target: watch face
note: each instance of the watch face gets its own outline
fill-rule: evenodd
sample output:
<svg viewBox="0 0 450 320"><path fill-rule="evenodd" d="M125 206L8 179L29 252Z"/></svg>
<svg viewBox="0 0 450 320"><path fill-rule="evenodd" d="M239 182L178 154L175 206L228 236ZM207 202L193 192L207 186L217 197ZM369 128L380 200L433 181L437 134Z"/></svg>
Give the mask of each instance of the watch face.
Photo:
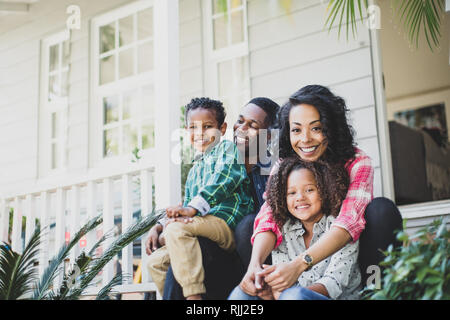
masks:
<svg viewBox="0 0 450 320"><path fill-rule="evenodd" d="M309 264L313 263L312 262L312 258L308 255L305 255L304 258L305 261Z"/></svg>

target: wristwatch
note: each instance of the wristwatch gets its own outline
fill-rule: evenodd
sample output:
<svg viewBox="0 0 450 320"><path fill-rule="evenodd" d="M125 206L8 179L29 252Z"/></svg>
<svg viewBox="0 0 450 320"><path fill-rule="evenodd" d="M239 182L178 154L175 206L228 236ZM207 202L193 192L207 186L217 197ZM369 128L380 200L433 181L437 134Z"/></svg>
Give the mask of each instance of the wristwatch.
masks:
<svg viewBox="0 0 450 320"><path fill-rule="evenodd" d="M303 262L307 264L308 267L307 267L306 271L311 269L311 268L313 265L313 259L309 254L305 253L302 256L302 258Z"/></svg>

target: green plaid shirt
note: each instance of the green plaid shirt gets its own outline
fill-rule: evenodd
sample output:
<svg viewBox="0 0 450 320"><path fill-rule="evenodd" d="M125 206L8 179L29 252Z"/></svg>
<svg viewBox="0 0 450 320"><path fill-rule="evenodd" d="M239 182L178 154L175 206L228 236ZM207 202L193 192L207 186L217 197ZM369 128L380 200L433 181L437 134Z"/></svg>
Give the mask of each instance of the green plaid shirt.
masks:
<svg viewBox="0 0 450 320"><path fill-rule="evenodd" d="M254 203L251 196L250 183L244 164L239 162L239 153L235 144L227 140L223 140L206 153L201 155L194 160L194 164L188 175L185 187L185 197L183 206L190 206L198 210L200 215L211 214L225 220L229 227L233 230L245 215L253 213L254 209Z"/></svg>

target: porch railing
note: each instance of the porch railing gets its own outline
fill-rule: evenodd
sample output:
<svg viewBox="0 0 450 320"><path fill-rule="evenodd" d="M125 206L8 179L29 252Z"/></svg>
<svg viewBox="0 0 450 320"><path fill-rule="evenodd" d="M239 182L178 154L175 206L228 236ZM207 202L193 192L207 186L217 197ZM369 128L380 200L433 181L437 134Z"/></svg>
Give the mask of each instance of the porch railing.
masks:
<svg viewBox="0 0 450 320"><path fill-rule="evenodd" d="M62 180L37 184L34 188L22 193L5 195L0 201L0 241L10 241L11 248L15 251L21 253L25 244L30 238L38 220L42 229L47 226L46 230L42 234L39 256L39 274L42 274L51 259L65 242L78 231L81 226L90 219L102 213L103 222L96 231L92 231L73 248L70 257L70 263L74 262L76 258L83 249L89 250L105 232L110 232L116 227L115 221L121 221L121 230L126 230L133 222L133 213L140 209L140 214L144 216L151 213L154 205L153 181L154 165L141 165L136 163L119 170L112 170L106 169L76 176ZM129 293L155 291L159 299L155 284L151 280L146 267L145 235L141 237L140 256L142 279L141 283L133 283L133 243L122 249L120 260L110 261L98 276L103 284L108 283L115 275L115 264L120 263L121 271L125 277L122 285L115 288L118 293ZM108 237L103 244L103 248L108 248L114 237ZM9 221L12 208L12 231L9 235ZM56 281L60 285L64 275L60 272ZM99 288L90 288L88 294L95 294ZM23 226L23 216L26 221Z"/></svg>

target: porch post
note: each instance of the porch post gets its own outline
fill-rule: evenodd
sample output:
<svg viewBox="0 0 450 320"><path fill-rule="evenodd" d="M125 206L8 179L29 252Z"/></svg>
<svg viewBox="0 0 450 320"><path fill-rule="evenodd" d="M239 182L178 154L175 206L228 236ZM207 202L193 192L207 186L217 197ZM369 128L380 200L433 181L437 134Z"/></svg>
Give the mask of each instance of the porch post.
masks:
<svg viewBox="0 0 450 320"><path fill-rule="evenodd" d="M174 139L175 134L180 125L179 84L179 5L178 0L154 0L154 44L155 104L155 172L154 176L155 186L155 196L156 208L162 208L180 203L181 199L181 176L179 155L171 150L177 150L176 146L179 144L179 139Z"/></svg>
<svg viewBox="0 0 450 320"><path fill-rule="evenodd" d="M394 201L395 201L395 194L393 177L389 130L387 120L386 101L383 82L382 54L381 49L381 42L379 32L379 30L375 28L369 28L369 32L371 45L371 52L373 80L375 103L377 122L377 130L380 158L382 190L382 195ZM376 0L369 0L369 6L376 5Z"/></svg>

